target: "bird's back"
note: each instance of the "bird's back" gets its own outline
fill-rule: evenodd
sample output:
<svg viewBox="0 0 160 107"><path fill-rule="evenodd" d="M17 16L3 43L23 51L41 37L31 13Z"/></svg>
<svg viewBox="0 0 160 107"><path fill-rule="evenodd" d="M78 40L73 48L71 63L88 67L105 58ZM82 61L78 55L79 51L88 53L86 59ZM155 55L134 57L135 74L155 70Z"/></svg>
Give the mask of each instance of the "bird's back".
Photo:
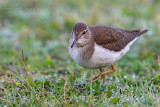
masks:
<svg viewBox="0 0 160 107"><path fill-rule="evenodd" d="M138 37L143 34L147 32L149 30L125 30L111 27L107 26L89 26L89 28L92 34L92 38L93 37L95 42L99 45L107 49L115 51L119 51L125 48L129 42L130 42L137 37Z"/></svg>

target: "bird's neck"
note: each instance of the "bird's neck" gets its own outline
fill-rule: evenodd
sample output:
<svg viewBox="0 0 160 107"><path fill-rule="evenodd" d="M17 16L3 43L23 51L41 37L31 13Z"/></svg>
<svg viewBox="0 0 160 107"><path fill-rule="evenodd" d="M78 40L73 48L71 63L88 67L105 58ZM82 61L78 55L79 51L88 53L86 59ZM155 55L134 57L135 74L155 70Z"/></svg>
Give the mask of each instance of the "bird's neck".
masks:
<svg viewBox="0 0 160 107"><path fill-rule="evenodd" d="M94 41L92 40L88 42L85 46L81 47L80 51L81 49L81 52L82 58L88 60L91 58L94 52Z"/></svg>

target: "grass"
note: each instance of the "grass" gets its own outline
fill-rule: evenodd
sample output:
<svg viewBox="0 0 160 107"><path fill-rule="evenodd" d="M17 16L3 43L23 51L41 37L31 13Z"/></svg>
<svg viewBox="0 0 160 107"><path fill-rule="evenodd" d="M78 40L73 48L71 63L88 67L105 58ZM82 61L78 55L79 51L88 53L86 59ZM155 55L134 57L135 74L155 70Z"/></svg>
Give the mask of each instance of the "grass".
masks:
<svg viewBox="0 0 160 107"><path fill-rule="evenodd" d="M160 38L160 18L159 9L160 2L155 0L155 1L144 0L136 1L118 0L86 1L80 0L74 1L68 0L40 1L22 0L24 1L14 1L5 0L0 5L0 81L0 106L100 106L126 106L130 107L135 106L151 106L158 107L160 104L160 56L160 46L159 42ZM149 32L136 41L129 52L118 62L118 71L107 76L105 86L101 85L101 80L94 82L86 82L87 79L92 77L100 71L96 70L91 70L85 69L76 64L71 58L68 52L68 44L69 36L71 32L73 24L77 22L86 22L88 25L93 24L107 25L127 29L135 29L148 28Z"/></svg>

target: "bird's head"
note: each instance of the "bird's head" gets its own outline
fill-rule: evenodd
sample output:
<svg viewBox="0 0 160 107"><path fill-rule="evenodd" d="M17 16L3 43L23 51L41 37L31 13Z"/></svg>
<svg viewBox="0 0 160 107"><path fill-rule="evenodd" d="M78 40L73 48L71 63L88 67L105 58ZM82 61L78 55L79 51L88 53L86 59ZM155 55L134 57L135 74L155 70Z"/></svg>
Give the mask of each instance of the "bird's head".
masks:
<svg viewBox="0 0 160 107"><path fill-rule="evenodd" d="M76 45L78 47L83 47L87 42L88 44L89 39L90 41L91 35L86 24L82 23L76 23L73 27L71 35L71 39L70 39L72 43L71 44L71 48L75 47L73 46Z"/></svg>

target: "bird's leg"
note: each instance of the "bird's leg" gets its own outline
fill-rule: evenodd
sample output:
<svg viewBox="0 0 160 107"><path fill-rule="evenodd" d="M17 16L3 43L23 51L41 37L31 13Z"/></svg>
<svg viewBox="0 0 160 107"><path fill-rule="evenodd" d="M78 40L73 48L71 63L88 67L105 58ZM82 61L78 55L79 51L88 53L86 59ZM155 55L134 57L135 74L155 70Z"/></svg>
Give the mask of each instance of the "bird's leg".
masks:
<svg viewBox="0 0 160 107"><path fill-rule="evenodd" d="M99 69L101 73L102 83L104 85L105 82L105 76L106 76L106 74L109 74L109 73L115 72L117 68L117 62L115 66L113 66L113 64L112 64L112 70L106 71L104 72L103 69ZM116 67L115 67L116 66Z"/></svg>
<svg viewBox="0 0 160 107"><path fill-rule="evenodd" d="M116 63L116 68L112 63L112 70L103 72L102 74L101 72L101 75L108 74L116 71L117 67L116 69L117 65Z"/></svg>
<svg viewBox="0 0 160 107"><path fill-rule="evenodd" d="M98 74L91 79L91 80L87 80L87 82L90 82L92 80L93 82L99 79L101 75L101 73Z"/></svg>
<svg viewBox="0 0 160 107"><path fill-rule="evenodd" d="M113 72L117 69L112 65L112 70L103 72L102 74L101 72L101 75L108 74Z"/></svg>
<svg viewBox="0 0 160 107"><path fill-rule="evenodd" d="M102 83L104 86L105 80L106 75L102 73L104 72L103 69L99 69L101 73Z"/></svg>
<svg viewBox="0 0 160 107"><path fill-rule="evenodd" d="M114 67L112 63L112 70L106 71L104 73L103 69L99 69L100 71L100 73L92 78L91 80L87 80L89 83L92 79L93 82L97 80L101 77L103 79L102 82L103 86L105 82L105 75L113 72L116 71L117 65L117 64L116 62L116 68L115 65Z"/></svg>

